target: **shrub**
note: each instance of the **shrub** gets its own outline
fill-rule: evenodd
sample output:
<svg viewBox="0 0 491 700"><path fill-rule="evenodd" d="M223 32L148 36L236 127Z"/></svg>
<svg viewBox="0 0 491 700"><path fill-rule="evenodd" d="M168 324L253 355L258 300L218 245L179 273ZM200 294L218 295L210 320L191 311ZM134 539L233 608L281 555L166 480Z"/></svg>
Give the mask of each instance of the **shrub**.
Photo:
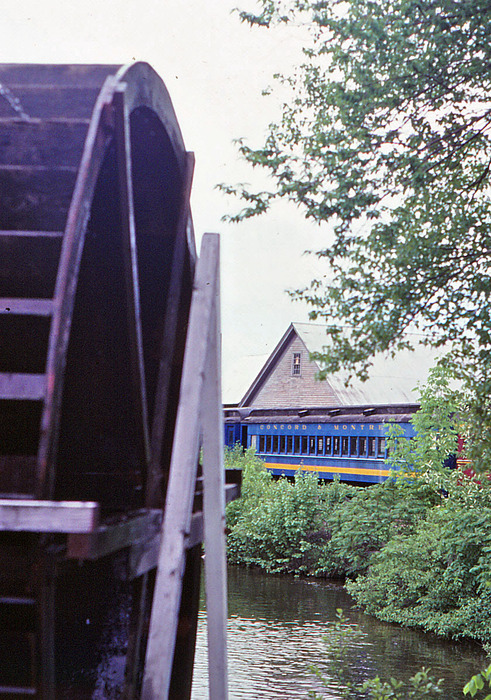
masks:
<svg viewBox="0 0 491 700"><path fill-rule="evenodd" d="M329 510L327 520L332 534L328 547L329 556L338 574L353 576L365 572L374 553L378 552L396 535L409 532L424 517L431 506L440 500L439 496L425 484L399 480L390 480L367 488L353 487L349 497L337 503L337 507Z"/></svg>
<svg viewBox="0 0 491 700"><path fill-rule="evenodd" d="M368 612L383 620L417 627L455 638L466 636L483 641L491 641L491 590L489 583L491 576L491 509L484 507L461 507L449 502L438 508L434 508L411 534L395 536L373 558L367 573L348 583L348 589L358 603L362 604Z"/></svg>
<svg viewBox="0 0 491 700"><path fill-rule="evenodd" d="M233 563L258 566L269 572L291 572L321 576L333 576L342 577L366 571L372 554L379 551L395 534L409 531L433 503L441 499L432 489L423 483L412 484L407 481L389 481L364 489L342 484L337 480L331 483L319 482L316 475L301 472L293 483L284 478L275 481L267 471L262 461L250 450L244 453L238 447L227 454L227 464L240 465L243 469L242 498L227 506L228 544L229 560Z"/></svg>
<svg viewBox="0 0 491 700"><path fill-rule="evenodd" d="M263 466L259 466L254 459L245 464L243 479L243 498L241 504L227 511L227 521L229 529L228 546L229 559L234 563L259 566L269 572L290 572L309 573L319 555L319 548L326 538L323 529L323 487L313 475L300 475L293 484L285 479L274 481Z"/></svg>

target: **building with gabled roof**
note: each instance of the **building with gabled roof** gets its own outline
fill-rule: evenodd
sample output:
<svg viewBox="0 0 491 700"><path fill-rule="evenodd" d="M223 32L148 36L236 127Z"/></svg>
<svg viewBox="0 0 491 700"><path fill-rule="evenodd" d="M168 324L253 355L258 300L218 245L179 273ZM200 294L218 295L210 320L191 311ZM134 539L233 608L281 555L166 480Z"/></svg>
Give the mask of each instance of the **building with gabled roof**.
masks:
<svg viewBox="0 0 491 700"><path fill-rule="evenodd" d="M348 384L348 375L344 372L336 373L321 381L317 378L321 367L316 360L311 359L312 353L321 352L329 345L326 325L306 323L292 323L289 327L251 384L238 404L238 408L265 409L355 406L413 404L417 402L417 395L414 390L427 379L429 371L436 361L439 354L429 347L416 345L415 350L401 350L393 357L381 354L373 358L368 380L364 382L353 377Z"/></svg>
<svg viewBox="0 0 491 700"><path fill-rule="evenodd" d="M323 353L329 346L328 327L320 324L292 323L267 359L238 403L224 406L224 436L226 445L231 448L238 443L244 448L253 448L273 475L295 477L299 472L312 471L323 479L339 478L347 482L368 484L382 481L390 476L390 467L385 463L388 453L387 439L390 424L397 424L407 438L415 436L411 418L419 408L417 386L426 382L430 369L436 363L438 352L421 344L421 336L412 338L415 349L399 351L393 356L381 353L372 360L367 381L352 378L345 372L338 372L321 381L318 377L321 368L313 353Z"/></svg>

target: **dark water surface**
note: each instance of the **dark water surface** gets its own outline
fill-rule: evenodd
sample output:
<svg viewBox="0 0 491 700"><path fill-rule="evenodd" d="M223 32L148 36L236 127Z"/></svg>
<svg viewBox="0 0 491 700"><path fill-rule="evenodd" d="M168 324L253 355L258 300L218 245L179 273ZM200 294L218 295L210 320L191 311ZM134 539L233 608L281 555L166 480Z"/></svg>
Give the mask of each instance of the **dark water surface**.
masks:
<svg viewBox="0 0 491 700"><path fill-rule="evenodd" d="M349 680L359 682L378 675L383 679L396 678L405 680L423 667L431 668L433 676L445 678L444 691L440 696L443 700L463 700L462 688L469 678L483 667L486 659L480 648L474 644L448 642L427 634L380 622L353 608L351 598L340 585L327 582L272 576L231 566L228 579L229 597L228 646L229 650L229 700L270 700L279 698L294 700L307 698L309 690L315 689L324 697L333 700L340 698L338 680L330 678L327 689L321 686L308 669L310 663L322 667L328 653L322 638L326 632L326 622L335 620L337 608L342 608L346 617L358 625L361 632L350 645L346 675ZM206 619L201 606L192 700L207 700Z"/></svg>

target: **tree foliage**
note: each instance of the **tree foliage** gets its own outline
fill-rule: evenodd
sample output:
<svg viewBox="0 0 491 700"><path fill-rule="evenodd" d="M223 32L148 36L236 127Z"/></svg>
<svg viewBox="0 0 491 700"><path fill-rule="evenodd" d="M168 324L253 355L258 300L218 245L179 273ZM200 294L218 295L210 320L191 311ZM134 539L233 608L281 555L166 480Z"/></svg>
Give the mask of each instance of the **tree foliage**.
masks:
<svg viewBox="0 0 491 700"><path fill-rule="evenodd" d="M270 190L257 191L244 185L221 187L240 196L246 205L233 219L237 220L265 212L274 199L286 199L299 206L310 220L332 223L332 239L316 254L328 263L327 277L313 280L308 287L295 293L312 305L311 318L327 320L333 344L324 358L328 371L344 366L365 374L371 356L378 351L397 350L409 344L407 331L417 329L434 345L457 341L460 352L487 367L491 364L491 243L489 182L491 162L491 0L259 0L257 13L241 12L241 20L266 30L281 22L309 28L311 42L304 49L305 62L292 75L276 77L292 91L278 122L270 125L264 145L255 149L240 139L240 152L253 166L265 169L270 176Z"/></svg>
<svg viewBox="0 0 491 700"><path fill-rule="evenodd" d="M426 385L418 387L420 408L410 419L416 435L410 440L404 439L404 430L397 424L388 425L389 447L388 464L400 474L409 473L410 479L415 471L432 481L433 487L451 491L460 477L444 467L455 466L455 457L465 458L468 468L479 474L489 474L491 461L491 406L489 398L491 391L490 378L472 368L458 367L453 358L446 359L430 370Z"/></svg>
<svg viewBox="0 0 491 700"><path fill-rule="evenodd" d="M410 420L415 432L414 437L409 440L404 438L404 431L399 424L389 424L389 452L387 461L392 468L400 474L408 474L411 480L414 473L432 475L434 480L441 479L448 481L448 469L445 468L451 458L453 467L459 448L459 435L464 436L470 432L468 425L469 420L465 393L451 386L452 376L448 369L443 366L436 366L430 370L427 382L423 387L419 387L420 399L419 397L420 408L412 416ZM466 447L472 452L474 441L469 438Z"/></svg>

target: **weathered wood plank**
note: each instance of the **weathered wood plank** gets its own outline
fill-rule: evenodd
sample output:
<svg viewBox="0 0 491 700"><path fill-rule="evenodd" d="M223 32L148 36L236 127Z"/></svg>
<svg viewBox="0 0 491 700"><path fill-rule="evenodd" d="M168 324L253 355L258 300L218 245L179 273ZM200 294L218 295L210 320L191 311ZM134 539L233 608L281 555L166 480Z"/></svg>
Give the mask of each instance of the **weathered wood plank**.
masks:
<svg viewBox="0 0 491 700"><path fill-rule="evenodd" d="M132 175L129 117L123 89L117 89L114 94L113 103L115 107L115 130L119 186L120 206L122 229L122 242L128 314L128 330L130 341L131 374L137 414L140 424L143 456L147 466L150 459L150 442L143 347L136 241Z"/></svg>
<svg viewBox="0 0 491 700"><path fill-rule="evenodd" d="M41 85L23 85L17 86L13 85L9 87L11 93L18 102L23 113L30 118L40 118L45 119L61 117L69 117L83 119L90 119L93 107L96 101L100 88L88 87L53 87ZM0 96L0 117L7 118L14 118L18 116L8 100Z"/></svg>
<svg viewBox="0 0 491 700"><path fill-rule="evenodd" d="M46 376L43 374L27 374L5 373L0 373L0 399L13 400L33 400L31 401L41 400L44 396L46 388Z"/></svg>
<svg viewBox="0 0 491 700"><path fill-rule="evenodd" d="M215 290L216 298L213 308L212 322L209 331L209 340L201 412L203 436L204 529L205 549L206 553L205 566L205 579L207 618L209 693L210 700L226 700L228 695L227 652L227 590L225 520L225 474L223 462L223 425L221 391L221 377L219 279L217 280ZM215 244L218 249L219 241L218 236Z"/></svg>
<svg viewBox="0 0 491 700"><path fill-rule="evenodd" d="M6 238L14 240L20 238L36 238L41 239L50 238L61 239L64 235L62 231L22 230L0 230L0 240Z"/></svg>
<svg viewBox="0 0 491 700"><path fill-rule="evenodd" d="M54 297L57 310L52 320L46 367L48 389L46 394L41 422L41 432L38 455L37 493L39 497L51 497L54 487L56 442L59 423L63 383L63 372L76 289L76 285L87 224L94 190L105 153L111 137L112 117L109 106L113 97L115 86L115 79L108 78L99 94L87 136L67 219Z"/></svg>
<svg viewBox="0 0 491 700"><path fill-rule="evenodd" d="M67 546L67 557L72 558L93 560L127 547L152 540L159 532L162 520L162 510L148 510L118 522L99 525L96 530L88 534L74 534L69 536Z"/></svg>
<svg viewBox="0 0 491 700"><path fill-rule="evenodd" d="M162 450L165 437L165 430L167 414L169 409L171 376L174 369L173 359L175 351L177 328L178 330L180 302L182 293L183 275L186 254L189 254L187 236L187 229L190 219L190 199L194 168L194 154L186 153L186 167L179 205L179 215L176 230L176 240L173 257L171 276L169 287L157 386L151 433L150 460L146 486L146 506L159 507L162 503L163 498L162 479Z"/></svg>
<svg viewBox="0 0 491 700"><path fill-rule="evenodd" d="M101 524L95 531L88 534L70 534L67 543L67 557L82 560L88 559L93 560L124 548L129 548L129 578L136 578L157 567L161 538L160 528L162 520L162 510L152 509L140 513L124 521L111 524ZM192 514L189 530L185 542L185 548L190 549L201 543L204 535L203 516L202 511ZM226 484L225 489L225 502L227 503L237 498L240 494L240 486L236 484Z"/></svg>
<svg viewBox="0 0 491 700"><path fill-rule="evenodd" d="M0 314L13 315L44 316L51 316L53 312L53 303L50 299L16 298L10 298L0 297Z"/></svg>
<svg viewBox="0 0 491 700"><path fill-rule="evenodd" d="M68 120L64 119L52 120L16 120L0 118L0 165L43 166L49 165L53 167L64 166L78 167L89 124L89 120Z"/></svg>
<svg viewBox="0 0 491 700"><path fill-rule="evenodd" d="M14 90L20 86L32 85L36 86L51 85L62 87L85 87L100 88L107 76L116 72L120 66L116 64L72 64L0 63L0 82Z"/></svg>
<svg viewBox="0 0 491 700"><path fill-rule="evenodd" d="M0 685L0 694L4 695L21 696L34 696L38 694L38 690L34 687L20 686L6 686Z"/></svg>
<svg viewBox="0 0 491 700"><path fill-rule="evenodd" d="M200 597L200 588L202 556L201 546L186 550L186 564L182 584L182 592L176 641L168 700L190 700L191 696L194 661Z"/></svg>
<svg viewBox="0 0 491 700"><path fill-rule="evenodd" d="M64 228L75 182L77 169L50 169L32 167L26 168L17 167L9 168L2 166L0 170L0 198L2 205L0 212L0 229L38 229L57 230Z"/></svg>
<svg viewBox="0 0 491 700"><path fill-rule="evenodd" d="M99 505L93 502L45 501L17 499L0 499L0 531L63 533L84 533L91 532L97 527L99 520Z"/></svg>
<svg viewBox="0 0 491 700"><path fill-rule="evenodd" d="M161 533L159 532L150 539L144 542L137 542L131 548L129 556L129 564L130 578L136 578L157 567L158 562L158 558L161 542ZM204 535L203 512L197 512L192 515L189 529L185 541L185 548L190 549L203 542ZM228 503L240 496L240 484L227 484L225 487L225 502Z"/></svg>
<svg viewBox="0 0 491 700"><path fill-rule="evenodd" d="M158 559L161 543L161 532L159 532L145 542L137 542L131 549L129 555L129 571L130 578L136 578L156 568L158 563ZM190 549L203 542L203 513L199 512L192 515L189 530L185 542L185 548Z"/></svg>

